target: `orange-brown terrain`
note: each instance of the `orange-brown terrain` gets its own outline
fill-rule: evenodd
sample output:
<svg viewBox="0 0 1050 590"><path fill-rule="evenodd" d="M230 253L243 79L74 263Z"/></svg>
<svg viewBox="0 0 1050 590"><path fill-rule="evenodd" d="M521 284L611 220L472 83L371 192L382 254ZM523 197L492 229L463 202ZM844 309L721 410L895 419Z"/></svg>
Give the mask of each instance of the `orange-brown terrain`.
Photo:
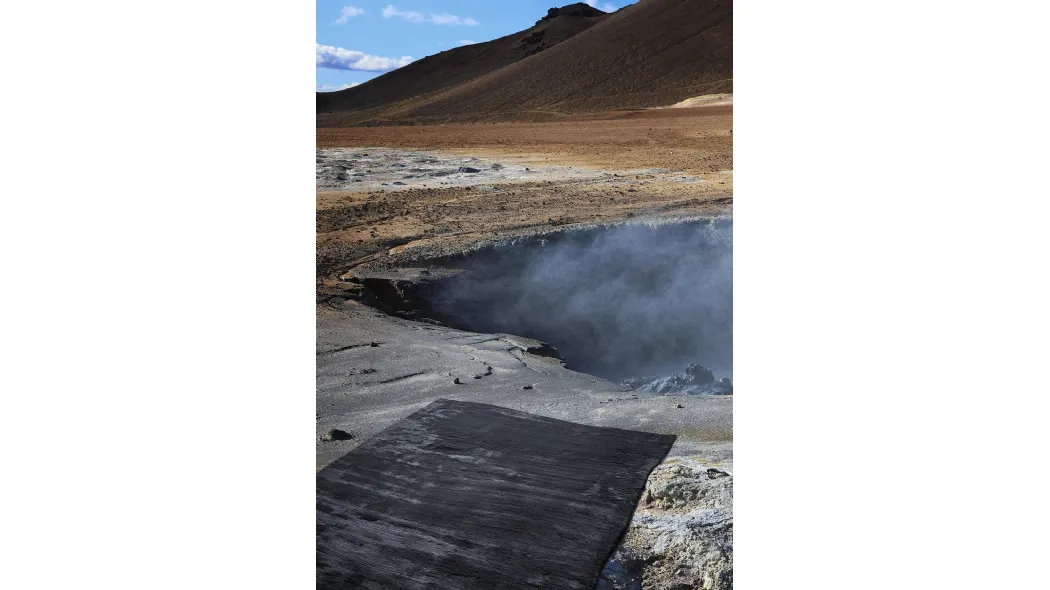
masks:
<svg viewBox="0 0 1050 590"><path fill-rule="evenodd" d="M529 157L537 163L562 163L606 169L619 169L657 167L690 173L707 174L732 168L732 105L686 107L607 112L581 115L564 115L553 121L479 124L329 128L317 128L317 148L383 146L417 149L439 149L499 156Z"/></svg>
<svg viewBox="0 0 1050 590"><path fill-rule="evenodd" d="M561 226L621 221L633 217L680 217L730 214L732 205L732 106L642 110L566 116L557 121L317 129L318 149L381 147L436 151L528 165L565 165L605 171L613 176L607 179L521 180L491 184L485 191L469 186L391 190L317 190L317 241L318 281L330 288L340 288L339 276L359 264L372 263L422 247L453 249L481 241ZM691 183L675 182L678 172L703 180Z"/></svg>

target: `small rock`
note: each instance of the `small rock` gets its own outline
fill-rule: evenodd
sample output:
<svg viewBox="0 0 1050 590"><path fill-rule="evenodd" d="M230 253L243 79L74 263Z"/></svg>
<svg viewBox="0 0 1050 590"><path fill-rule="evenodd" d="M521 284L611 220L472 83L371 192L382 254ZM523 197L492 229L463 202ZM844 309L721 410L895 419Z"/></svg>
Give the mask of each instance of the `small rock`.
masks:
<svg viewBox="0 0 1050 590"><path fill-rule="evenodd" d="M522 387L523 390L529 390L533 389L533 385L529 384Z"/></svg>
<svg viewBox="0 0 1050 590"><path fill-rule="evenodd" d="M481 374L475 374L474 377L474 379L482 379L483 377L483 375Z"/></svg>
<svg viewBox="0 0 1050 590"><path fill-rule="evenodd" d="M678 409L682 409L685 407L681 404L679 404L675 407Z"/></svg>
<svg viewBox="0 0 1050 590"><path fill-rule="evenodd" d="M457 384L462 384L462 380L461 382L460 378L457 377L454 379L454 383Z"/></svg>
<svg viewBox="0 0 1050 590"><path fill-rule="evenodd" d="M728 473L715 468L709 468L705 470L710 480L711 479L715 479L723 477L728 477L729 475Z"/></svg>
<svg viewBox="0 0 1050 590"><path fill-rule="evenodd" d="M459 167L457 170L458 173L476 173L480 172L480 170L476 168L470 167Z"/></svg>
<svg viewBox="0 0 1050 590"><path fill-rule="evenodd" d="M333 429L322 435L321 440L327 442L346 440L351 440L354 438L352 434L340 429Z"/></svg>
<svg viewBox="0 0 1050 590"><path fill-rule="evenodd" d="M380 344L377 342L371 342L370 345L370 347L379 347Z"/></svg>
<svg viewBox="0 0 1050 590"><path fill-rule="evenodd" d="M407 184L405 183L400 181L396 181L391 184L395 185L400 186L404 186Z"/></svg>

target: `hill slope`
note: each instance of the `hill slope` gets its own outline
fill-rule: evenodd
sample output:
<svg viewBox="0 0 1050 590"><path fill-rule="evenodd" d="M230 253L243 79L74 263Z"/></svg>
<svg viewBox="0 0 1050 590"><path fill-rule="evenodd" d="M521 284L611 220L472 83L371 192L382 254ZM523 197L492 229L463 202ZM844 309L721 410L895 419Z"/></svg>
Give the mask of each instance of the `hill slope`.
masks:
<svg viewBox="0 0 1050 590"><path fill-rule="evenodd" d="M607 13L581 3L552 10L529 29L490 41L456 48L432 55L347 90L317 94L317 112L355 111L367 116L367 112L379 107L392 105L411 98L425 96L499 69L545 50L589 28L604 18Z"/></svg>
<svg viewBox="0 0 1050 590"><path fill-rule="evenodd" d="M319 109L318 126L332 126L514 120L551 118L567 114L670 105L700 94L732 92L732 0L643 0L611 14L594 18L559 16L547 22L573 18L597 22L544 50L493 68L497 60L486 61L473 72L481 72L464 80L398 100L387 100L369 86L395 74L412 75L408 66L353 89L360 91L356 102L332 102ZM535 28L490 43L515 38L519 40ZM448 75L436 68L431 75Z"/></svg>

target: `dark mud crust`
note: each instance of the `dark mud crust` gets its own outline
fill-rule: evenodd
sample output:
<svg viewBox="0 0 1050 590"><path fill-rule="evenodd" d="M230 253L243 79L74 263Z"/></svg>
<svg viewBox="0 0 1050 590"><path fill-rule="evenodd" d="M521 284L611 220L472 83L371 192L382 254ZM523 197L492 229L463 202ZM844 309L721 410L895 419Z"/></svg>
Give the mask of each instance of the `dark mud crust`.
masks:
<svg viewBox="0 0 1050 590"><path fill-rule="evenodd" d="M463 589L556 588L593 589L602 569L629 524L649 474L669 452L675 436L581 425L490 405L439 399L380 433L317 474L317 588Z"/></svg>

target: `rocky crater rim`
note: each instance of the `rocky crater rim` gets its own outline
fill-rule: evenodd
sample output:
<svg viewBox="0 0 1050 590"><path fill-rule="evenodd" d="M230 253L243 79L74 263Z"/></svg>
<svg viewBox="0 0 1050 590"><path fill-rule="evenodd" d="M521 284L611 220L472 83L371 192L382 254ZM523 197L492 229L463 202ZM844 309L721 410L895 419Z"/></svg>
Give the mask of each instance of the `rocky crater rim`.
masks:
<svg viewBox="0 0 1050 590"><path fill-rule="evenodd" d="M371 276L386 272L406 272L410 274L425 269L435 272L458 272L453 266L458 262L477 253L501 248L528 247L535 241L570 239L580 232L598 232L630 227L645 227L655 229L686 224L710 224L721 227L731 227L734 219L729 215L677 215L672 217L642 216L609 222L568 224L551 227L535 226L497 236L478 236L476 240L447 245L425 242L405 243L391 249L387 256L363 262L337 275L340 281L352 281L354 277Z"/></svg>

